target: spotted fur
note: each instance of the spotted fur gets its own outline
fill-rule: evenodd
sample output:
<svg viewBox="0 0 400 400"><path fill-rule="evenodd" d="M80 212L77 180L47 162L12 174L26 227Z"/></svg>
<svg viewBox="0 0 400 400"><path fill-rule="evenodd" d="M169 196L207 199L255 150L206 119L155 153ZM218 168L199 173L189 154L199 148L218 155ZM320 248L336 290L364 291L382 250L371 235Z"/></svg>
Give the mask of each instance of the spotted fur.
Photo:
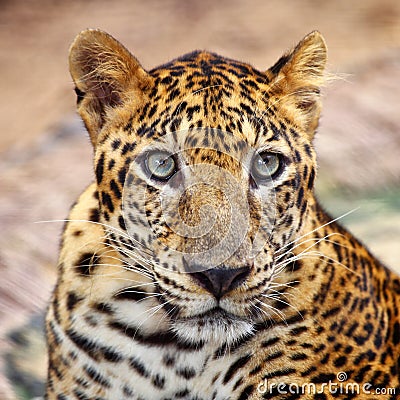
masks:
<svg viewBox="0 0 400 400"><path fill-rule="evenodd" d="M327 49L319 32L311 33L267 71L258 71L249 65L206 52L193 52L147 72L117 40L98 30L86 30L77 37L70 50L70 70L76 86L78 109L93 143L95 180L73 206L62 237L58 279L47 315L47 332L49 356L47 399L66 400L78 399L139 400L159 399L234 400L270 398L331 398L333 394L281 394L276 385L337 382L337 373L346 372L347 382L368 383L374 388L399 387L400 366L400 279L370 254L362 244L321 209L313 193L316 170L316 158L312 142L320 114L320 88L323 83ZM160 148L176 156L176 168L183 171L179 179L163 182L148 175L143 167L147 153ZM222 263L198 269L205 261L198 254L215 246L227 232L231 220L248 212L248 228L232 227L244 234L235 249L224 248L213 253ZM255 182L250 172L253 157L263 151L279 156L279 169L269 182ZM191 228L209 222L212 229L203 237L184 237L173 226L179 218ZM167 187L174 195L170 196L168 224L162 199ZM202 183L179 192L185 181ZM263 382L276 387L266 394L261 391ZM340 398L372 398L362 393ZM396 394L385 394L379 399L396 399Z"/></svg>

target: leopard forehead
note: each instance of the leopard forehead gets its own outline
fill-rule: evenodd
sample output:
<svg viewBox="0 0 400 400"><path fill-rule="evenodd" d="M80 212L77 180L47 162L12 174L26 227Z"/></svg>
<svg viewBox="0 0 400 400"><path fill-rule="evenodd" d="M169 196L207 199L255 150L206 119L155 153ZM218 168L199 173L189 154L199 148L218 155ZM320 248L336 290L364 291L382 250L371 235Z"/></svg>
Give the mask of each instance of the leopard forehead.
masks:
<svg viewBox="0 0 400 400"><path fill-rule="evenodd" d="M216 54L203 51L196 51L148 72L148 77L139 97L136 91L128 91L125 95L123 106L113 111L100 135L99 144L114 136L118 138L125 137L132 142L131 146L142 146L161 136L178 131L213 128L202 138L198 135L192 138L189 144L193 147L208 147L212 139L213 145L219 140L224 142L222 149L229 153L232 149L224 136L216 131L227 131L250 145L256 145L263 142L281 139L284 134L291 136L291 140L309 141L299 125L285 113L285 108L271 91L275 84L271 81L270 74L261 72L247 64L222 57Z"/></svg>
<svg viewBox="0 0 400 400"><path fill-rule="evenodd" d="M109 158L108 165L117 163L119 158L124 159L124 164L131 162L146 148L163 148L171 153L185 149L192 149L190 156L192 163L208 161L227 169L232 169L235 160L239 160L250 147L255 151L264 148L292 155L299 164L303 152L307 159L313 159L313 151L310 139L303 128L285 114L285 109L269 90L275 85L270 82L269 74L260 72L247 64L225 58L213 53L196 51L149 71L145 86L138 97L136 91L127 91L122 107L114 108L99 135L96 147L97 158L95 163L103 162L103 158ZM170 142L162 138L170 135Z"/></svg>

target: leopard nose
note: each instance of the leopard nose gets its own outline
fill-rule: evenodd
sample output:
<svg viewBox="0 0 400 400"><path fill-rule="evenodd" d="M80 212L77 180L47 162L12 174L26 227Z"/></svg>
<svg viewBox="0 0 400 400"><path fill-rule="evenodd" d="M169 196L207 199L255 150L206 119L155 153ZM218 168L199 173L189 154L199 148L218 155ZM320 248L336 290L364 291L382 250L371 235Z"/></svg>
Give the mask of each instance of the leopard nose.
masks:
<svg viewBox="0 0 400 400"><path fill-rule="evenodd" d="M241 268L232 269L216 268L210 269L203 271L190 274L192 278L199 285L204 288L218 299L222 297L225 294L244 283L250 272L250 267L243 267Z"/></svg>

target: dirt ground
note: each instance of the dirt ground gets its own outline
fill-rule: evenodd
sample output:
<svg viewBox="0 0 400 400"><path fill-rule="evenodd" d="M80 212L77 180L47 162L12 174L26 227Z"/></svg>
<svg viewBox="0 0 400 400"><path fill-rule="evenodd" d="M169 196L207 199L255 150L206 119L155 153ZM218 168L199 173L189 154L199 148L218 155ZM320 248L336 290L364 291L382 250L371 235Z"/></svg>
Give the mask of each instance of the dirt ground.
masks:
<svg viewBox="0 0 400 400"><path fill-rule="evenodd" d="M203 48L251 63L259 69L267 69L283 52L312 30L317 29L323 33L329 48L329 69L340 78L326 89L325 107L316 144L320 159L319 194L329 209L338 215L352 208L360 208L344 222L389 264L396 268L400 254L400 2L396 0L366 0L323 2L315 0L185 1L171 0L121 1L78 1L60 2L48 0L12 1L2 0L0 5L0 269L2 276L0 283L0 399L13 400L23 395L17 394L5 377L8 360L1 362L1 356L14 350L5 333L26 322L30 316L44 309L54 282L59 233L62 223L37 223L46 220L60 220L66 217L69 206L92 177L90 145L81 124L74 114L75 97L67 63L68 48L75 35L84 28L94 27L106 30L125 44L147 69L194 49ZM26 374L44 375L43 357L23 361Z"/></svg>

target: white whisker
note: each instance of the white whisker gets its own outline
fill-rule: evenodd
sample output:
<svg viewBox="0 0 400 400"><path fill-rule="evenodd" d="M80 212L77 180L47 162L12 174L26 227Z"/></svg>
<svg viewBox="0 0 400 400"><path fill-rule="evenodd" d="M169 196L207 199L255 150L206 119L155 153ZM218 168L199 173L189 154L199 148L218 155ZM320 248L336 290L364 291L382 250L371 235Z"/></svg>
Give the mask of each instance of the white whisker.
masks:
<svg viewBox="0 0 400 400"><path fill-rule="evenodd" d="M334 219L333 219L326 223L301 236L281 247L277 252L279 254L281 251L294 243L296 243L303 238L327 226L345 217L358 210L360 208L358 207L349 211Z"/></svg>

